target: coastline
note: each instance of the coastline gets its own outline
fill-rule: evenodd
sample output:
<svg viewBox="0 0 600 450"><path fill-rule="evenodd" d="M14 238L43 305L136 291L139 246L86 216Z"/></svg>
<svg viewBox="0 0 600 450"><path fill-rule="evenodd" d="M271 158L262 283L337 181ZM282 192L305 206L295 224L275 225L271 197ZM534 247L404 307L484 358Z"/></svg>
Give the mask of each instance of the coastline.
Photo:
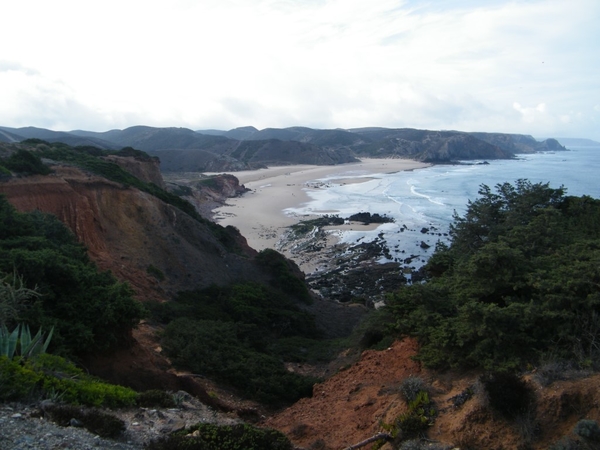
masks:
<svg viewBox="0 0 600 450"><path fill-rule="evenodd" d="M287 228L301 221L317 217L317 215L289 215L284 212L285 209L299 206L311 200L307 192L316 189L326 189L327 185L316 180L328 178L328 183L339 184L352 184L373 180L371 175L413 170L430 166L431 164L405 159L378 159L370 158L353 163L330 166L303 165L279 166L250 171L228 172L239 179L240 183L251 190L241 197L228 199L227 204L213 209L214 221L224 226L235 226L247 240L249 245L258 251L268 248L276 249L277 244ZM361 229L366 226L358 223L342 225L339 229ZM337 211L317 211L324 214L335 214ZM304 272L312 271L310 267L303 267Z"/></svg>

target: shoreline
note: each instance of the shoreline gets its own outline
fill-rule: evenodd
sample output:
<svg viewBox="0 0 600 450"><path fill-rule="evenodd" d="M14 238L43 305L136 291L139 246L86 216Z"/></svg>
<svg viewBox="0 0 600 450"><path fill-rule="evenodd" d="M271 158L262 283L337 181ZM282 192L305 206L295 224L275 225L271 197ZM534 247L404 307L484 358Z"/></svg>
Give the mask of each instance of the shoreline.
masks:
<svg viewBox="0 0 600 450"><path fill-rule="evenodd" d="M278 166L250 171L226 172L234 176L250 191L239 197L228 199L226 204L212 209L213 219L222 226L230 225L238 228L251 247L258 251L268 248L277 249L277 245L287 228L303 220L319 217L319 214L309 215L285 214L284 209L298 207L311 201L307 191L317 189L327 189L327 184L351 184L372 180L374 175L382 173L388 174L403 171L410 171L431 166L431 164L407 159L386 159L364 158L360 162L328 166L306 165ZM357 230L366 229L362 224L346 224L339 228ZM335 214L335 211L318 211L324 214ZM323 178L329 178L327 183L316 182ZM304 267L305 272L311 268Z"/></svg>

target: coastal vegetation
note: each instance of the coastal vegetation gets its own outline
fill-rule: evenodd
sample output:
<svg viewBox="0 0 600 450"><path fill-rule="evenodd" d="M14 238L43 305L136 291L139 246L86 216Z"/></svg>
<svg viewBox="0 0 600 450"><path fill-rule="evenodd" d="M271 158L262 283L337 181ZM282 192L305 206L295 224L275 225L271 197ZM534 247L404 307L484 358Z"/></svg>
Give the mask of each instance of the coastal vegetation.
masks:
<svg viewBox="0 0 600 450"><path fill-rule="evenodd" d="M292 450L293 446L286 436L276 430L260 428L245 424L241 424L230 426L220 426L212 424L199 423L199 424L166 437L160 438L144 447L148 450L233 450L241 449L252 450Z"/></svg>
<svg viewBox="0 0 600 450"><path fill-rule="evenodd" d="M174 398L165 392L140 393L93 378L59 355L75 359L91 353L106 354L130 341L130 330L145 316L161 326L162 349L176 367L224 384L243 396L277 408L312 394L315 379L291 371L289 363L321 363L330 358L337 343L324 339L308 309L313 301L295 266L276 251L265 250L251 261L263 270L264 280L181 292L169 302L149 304L147 311L132 299L132 290L107 272L99 272L69 230L52 217L39 212L19 213L0 197L0 325L0 399L4 401L44 399L91 407L173 406ZM532 383L519 376L524 369L530 369L550 360L562 367L598 369L600 353L600 201L587 197L567 197L565 189L521 180L514 185L482 186L479 199L470 203L464 216L455 215L450 245L438 245L426 268L425 282L403 287L388 295L386 308L373 312L354 342L357 347L388 348L398 336L415 336L420 342L419 358L426 366L438 369L458 368L481 370L479 380L491 411L503 420L528 414L534 401ZM32 143L32 152L13 153L16 164L5 164L6 171L26 175L45 172L49 159L71 163L120 183L163 195L159 187L129 179L119 166L100 158L108 153L94 148L69 148L60 144ZM284 436L247 426L225 427L200 425L155 443L153 448L237 448L287 448L291 445ZM406 412L381 426L398 440L423 437L440 413L432 392L418 378L410 377L399 388L406 401ZM597 421L581 419L570 434L551 448L592 448L600 439ZM96 416L76 415L79 408L65 407L54 416L94 423ZM159 282L169 275L147 261L144 271ZM110 428L97 434L118 434L124 425L101 417ZM36 346L40 354L29 353L30 330L40 330ZM359 215L352 220L377 221L385 217ZM145 157L132 149L124 149L122 155ZM325 223L304 223L307 232ZM465 398L472 396L471 386L465 392Z"/></svg>
<svg viewBox="0 0 600 450"><path fill-rule="evenodd" d="M100 272L87 255L85 248L76 239L72 232L54 216L39 212L19 213L0 195L0 274L6 289L10 290L11 295L7 295L1 309L5 313L0 322L12 329L20 322L26 323L33 329L54 330L50 347L54 353L73 356L112 349L126 342L130 332L144 314L142 305L134 300L129 286L116 280L110 272ZM15 292L19 294L20 300L16 301Z"/></svg>
<svg viewBox="0 0 600 450"><path fill-rule="evenodd" d="M133 187L148 193L169 204L176 207L209 228L213 234L223 245L232 250L237 250L237 243L235 234L231 228L225 228L201 216L192 204L178 195L167 191L153 183L141 180L117 164L107 159L108 156L133 157L142 161L150 161L154 158L142 151L129 147L125 147L120 150L102 150L94 146L80 146L74 147L59 142L51 143L38 139L27 139L20 144L29 149L20 149L7 158L0 162L2 166L17 173L26 175L37 174L47 174L51 172L51 168L42 162L43 159L70 164L128 187Z"/></svg>
<svg viewBox="0 0 600 450"><path fill-rule="evenodd" d="M0 356L0 401L29 401L39 399L49 399L76 405L113 408L131 406L136 403L137 393L131 389L104 382L89 375L69 361L57 355L41 354L31 358L17 357L10 359L4 356Z"/></svg>
<svg viewBox="0 0 600 450"><path fill-rule="evenodd" d="M574 361L579 367L599 368L600 358L600 201L586 196L580 197L567 196L564 188L550 188L548 184L520 180L514 185L507 183L496 186L495 191L482 184L477 201L469 202L465 216L455 215L450 231L451 245L439 244L426 266L427 282L405 287L390 295L385 310L385 320L391 320L393 333L418 337L420 345L419 358L426 366L443 369L452 367L485 369L491 371L516 371L546 359Z"/></svg>
<svg viewBox="0 0 600 450"><path fill-rule="evenodd" d="M51 169L41 161L40 157L24 149L18 150L3 161L2 161L1 166L2 166L10 171L32 175L36 174L45 175L51 173Z"/></svg>
<svg viewBox="0 0 600 450"><path fill-rule="evenodd" d="M272 287L256 283L247 283L224 287L213 286L202 290L182 292L170 303L149 303L152 319L166 326L162 340L163 348L175 365L225 383L235 388L243 395L273 405L292 402L311 393L314 380L288 371L282 361L304 362L325 357L327 343L322 340L313 316L302 310L297 300Z"/></svg>

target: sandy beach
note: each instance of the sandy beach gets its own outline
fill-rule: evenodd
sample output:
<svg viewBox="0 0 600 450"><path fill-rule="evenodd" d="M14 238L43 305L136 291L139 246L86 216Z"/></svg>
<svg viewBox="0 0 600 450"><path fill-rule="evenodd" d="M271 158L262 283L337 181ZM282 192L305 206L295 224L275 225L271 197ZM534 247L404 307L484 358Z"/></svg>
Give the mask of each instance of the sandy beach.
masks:
<svg viewBox="0 0 600 450"><path fill-rule="evenodd" d="M291 216L284 213L285 208L298 206L311 200L306 192L311 189L323 189L327 187L314 181L323 178L345 178L337 183L355 183L369 180L368 174L391 173L426 167L430 164L404 159L364 159L360 162L330 166L300 165L280 166L252 171L230 172L251 191L239 198L229 199L226 205L214 210L216 222L224 226L231 225L238 228L251 247L257 250L268 248L274 248L287 227L303 220L308 220L310 216ZM336 211L320 211L324 213L336 214Z"/></svg>

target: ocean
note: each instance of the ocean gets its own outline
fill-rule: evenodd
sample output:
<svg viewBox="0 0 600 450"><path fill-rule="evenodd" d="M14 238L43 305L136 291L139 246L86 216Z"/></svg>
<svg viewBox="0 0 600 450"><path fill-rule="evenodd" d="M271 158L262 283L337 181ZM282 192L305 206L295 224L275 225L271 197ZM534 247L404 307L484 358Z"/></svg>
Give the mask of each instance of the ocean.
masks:
<svg viewBox="0 0 600 450"><path fill-rule="evenodd" d="M381 224L376 230L364 231L332 230L343 242L367 242L377 239L385 239L394 260L402 261L411 258L411 266L419 268L432 253L438 241L448 241L447 233L454 213L464 214L468 201L477 199L480 186L485 184L492 188L500 183L508 182L513 183L519 179L527 179L533 182L549 183L552 188L565 187L567 195L587 195L600 199L600 147L572 147L567 151L520 155L515 160L493 160L486 163L469 161L458 165L437 165L427 168L389 174L371 174L352 171L330 178L315 180L328 186L328 189L307 189L310 201L298 207L285 210L287 214L301 215L308 214L336 214L344 218L358 212L368 212L393 217L394 223ZM354 179L362 177L368 180L360 183L344 184L344 179Z"/></svg>

